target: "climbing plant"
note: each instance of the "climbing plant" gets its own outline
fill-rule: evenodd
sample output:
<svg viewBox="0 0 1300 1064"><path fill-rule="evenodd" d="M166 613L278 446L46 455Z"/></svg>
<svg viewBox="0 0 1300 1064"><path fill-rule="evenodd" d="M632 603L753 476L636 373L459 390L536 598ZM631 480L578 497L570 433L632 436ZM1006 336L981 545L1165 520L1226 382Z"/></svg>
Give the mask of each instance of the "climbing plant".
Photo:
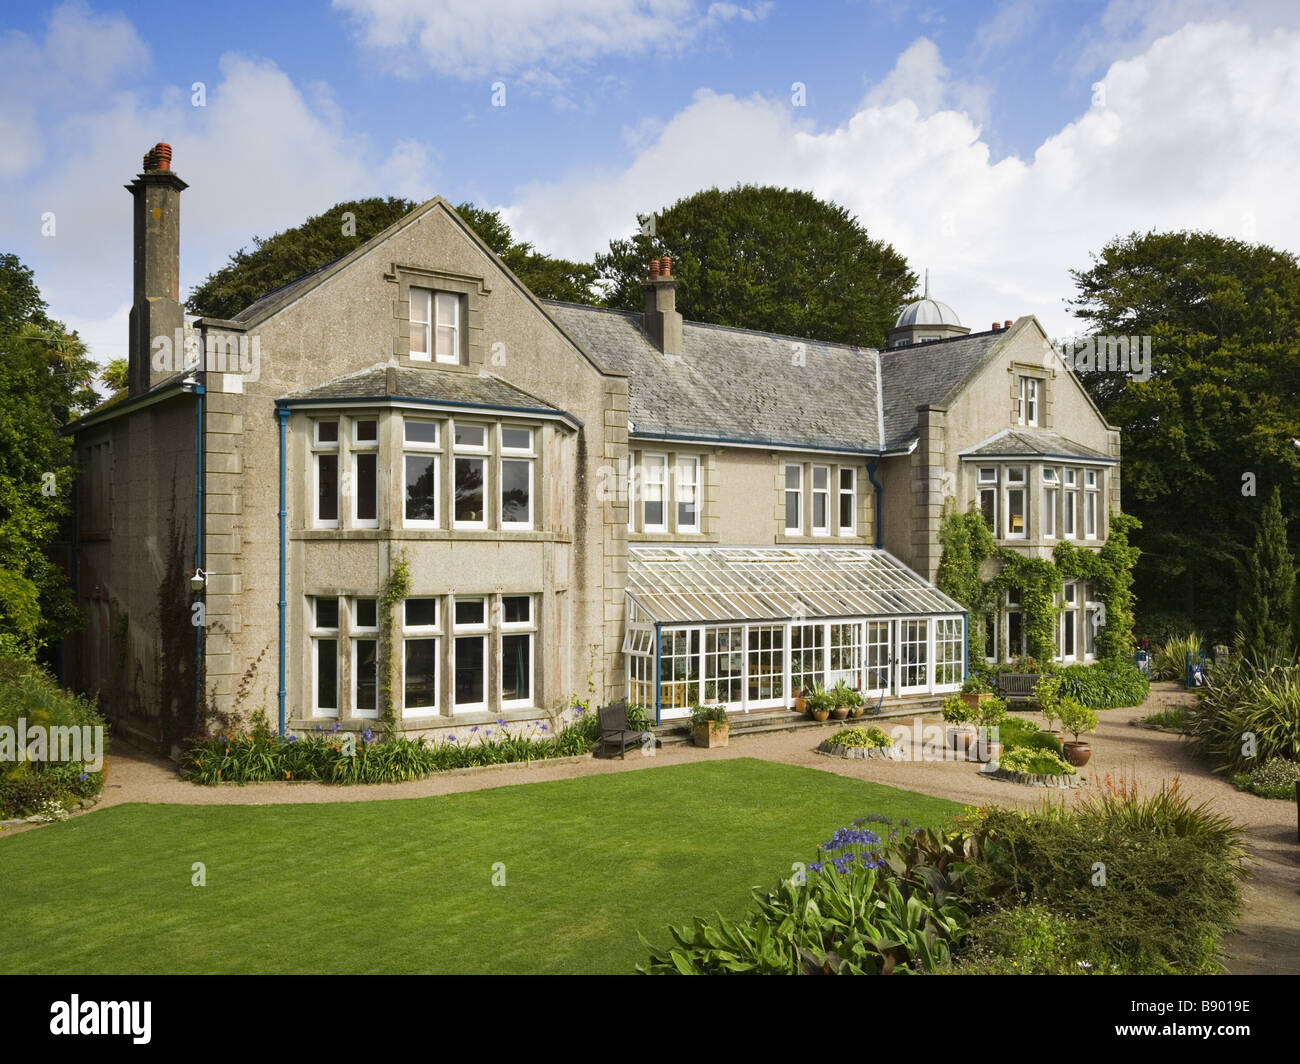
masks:
<svg viewBox="0 0 1300 1064"><path fill-rule="evenodd" d="M969 641L971 646L983 646L985 641L985 614L993 606L991 589L981 576L986 560L996 556L998 548L981 514L973 509L965 513L953 510L947 513L941 522L939 536L942 553L936 576L936 586L967 609L969 617Z"/></svg>
<svg viewBox="0 0 1300 1064"><path fill-rule="evenodd" d="M380 628L379 637L379 660L381 664L380 692L382 705L381 722L386 730L391 731L395 722L393 690L396 661L393 651L393 631L395 610L409 594L411 581L408 562L404 551L398 555L382 588L378 607Z"/></svg>
<svg viewBox="0 0 1300 1064"><path fill-rule="evenodd" d="M970 615L970 646L981 646L984 641L984 614L996 608L1008 590L1016 589L1029 656L1047 662L1056 656L1055 635L1060 608L1055 601L1065 579L1084 579L1092 583L1094 598L1104 607L1104 620L1096 636L1098 658L1128 658L1133 644L1133 609L1132 572L1140 551L1129 543L1129 533L1141 525L1130 515L1112 512L1108 540L1099 550L1089 550L1064 541L1055 547L1053 559L1027 557L1008 548L997 546L980 512L973 508L967 512L950 511L942 519L939 538L943 550L935 582L940 589L966 607ZM982 575L990 558L997 563L997 571L987 579Z"/></svg>

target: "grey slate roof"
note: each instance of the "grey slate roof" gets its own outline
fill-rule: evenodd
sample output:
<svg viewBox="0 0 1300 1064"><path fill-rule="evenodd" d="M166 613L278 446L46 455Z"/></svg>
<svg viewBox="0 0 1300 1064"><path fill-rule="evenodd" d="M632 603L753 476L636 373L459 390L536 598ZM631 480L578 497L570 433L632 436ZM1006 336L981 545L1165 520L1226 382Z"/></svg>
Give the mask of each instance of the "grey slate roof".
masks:
<svg viewBox="0 0 1300 1064"><path fill-rule="evenodd" d="M335 259L263 295L243 309L230 320L245 323L250 322L261 316L266 309L291 302L300 292L304 292L316 284L320 274L330 269L340 259Z"/></svg>
<svg viewBox="0 0 1300 1064"><path fill-rule="evenodd" d="M802 447L877 452L905 449L916 435L917 406L940 402L988 356L1007 331L982 333L879 352L881 383L877 381L877 353L870 349L693 322L683 324L683 354L680 360L667 359L644 334L639 314L545 300L547 309L570 335L611 368L629 374L630 412L634 435L718 439ZM797 344L804 345L805 367L791 364ZM883 437L876 396L883 393Z"/></svg>
<svg viewBox="0 0 1300 1064"><path fill-rule="evenodd" d="M405 369L393 364L380 364L359 372L339 377L320 385L286 394L277 402L283 406L342 400L405 398L449 405L563 414L571 421L577 420L562 410L495 377L433 369Z"/></svg>
<svg viewBox="0 0 1300 1064"><path fill-rule="evenodd" d="M666 358L644 334L638 314L546 300L544 304L563 329L609 369L629 374L630 416L634 436L723 440L823 449L876 452L881 449L874 350L700 323L684 322L681 359ZM806 365L794 364L800 344Z"/></svg>
<svg viewBox="0 0 1300 1064"><path fill-rule="evenodd" d="M1021 457L1075 458L1114 464L1117 460L1084 445L1071 441L1057 433L1041 429L1016 427L1003 430L994 436L961 453L960 457L983 458Z"/></svg>
<svg viewBox="0 0 1300 1064"><path fill-rule="evenodd" d="M917 406L940 403L989 355L995 345L1007 335L1006 329L996 332L971 333L965 336L890 349L881 353L882 382L885 399L885 442L890 449L902 446L916 436Z"/></svg>

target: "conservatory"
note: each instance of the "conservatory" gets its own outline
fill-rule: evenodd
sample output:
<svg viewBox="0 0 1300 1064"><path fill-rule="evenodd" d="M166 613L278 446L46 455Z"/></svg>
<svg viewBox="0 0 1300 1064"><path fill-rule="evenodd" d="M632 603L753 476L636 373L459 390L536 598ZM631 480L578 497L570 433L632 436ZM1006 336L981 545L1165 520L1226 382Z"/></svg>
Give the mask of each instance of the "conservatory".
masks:
<svg viewBox="0 0 1300 1064"><path fill-rule="evenodd" d="M672 547L647 545L629 547L625 649L629 702L651 708L657 721L689 716L691 703L719 703L736 712L791 706L796 692L820 682L830 687L841 680L867 697L884 698L940 694L958 690L965 678L967 621L963 608L885 550L870 548L808 548Z"/></svg>

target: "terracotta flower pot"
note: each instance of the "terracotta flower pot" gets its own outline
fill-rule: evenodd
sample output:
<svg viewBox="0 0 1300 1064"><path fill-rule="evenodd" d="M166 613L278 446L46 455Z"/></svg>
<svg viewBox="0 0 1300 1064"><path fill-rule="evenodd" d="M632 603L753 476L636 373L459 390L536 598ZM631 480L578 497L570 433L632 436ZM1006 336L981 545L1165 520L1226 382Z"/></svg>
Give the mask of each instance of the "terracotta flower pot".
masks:
<svg viewBox="0 0 1300 1064"><path fill-rule="evenodd" d="M1083 767L1089 762L1091 755L1090 743L1084 741L1077 741L1073 742L1065 742L1063 746L1065 761L1076 767Z"/></svg>
<svg viewBox="0 0 1300 1064"><path fill-rule="evenodd" d="M971 748L976 742L978 733L974 727L969 725L961 725L959 726L948 726L945 733L945 742L947 746L955 751L959 756L966 756Z"/></svg>
<svg viewBox="0 0 1300 1064"><path fill-rule="evenodd" d="M832 714L836 720L846 720L849 714L849 706L838 706L833 709Z"/></svg>
<svg viewBox="0 0 1300 1064"><path fill-rule="evenodd" d="M813 719L820 722L823 722L827 720L829 716L829 710L825 709L815 709L810 711Z"/></svg>

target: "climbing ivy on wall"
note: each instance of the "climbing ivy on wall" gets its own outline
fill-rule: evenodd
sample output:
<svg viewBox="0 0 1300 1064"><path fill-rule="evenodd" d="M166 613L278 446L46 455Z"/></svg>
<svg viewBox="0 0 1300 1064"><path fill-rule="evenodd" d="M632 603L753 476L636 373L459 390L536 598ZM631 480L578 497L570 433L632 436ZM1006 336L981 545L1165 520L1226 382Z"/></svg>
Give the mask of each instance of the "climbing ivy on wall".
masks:
<svg viewBox="0 0 1300 1064"><path fill-rule="evenodd" d="M380 628L379 639L379 659L381 666L380 692L382 704L381 723L390 730L395 722L393 687L396 664L393 648L393 631L395 610L409 594L411 583L410 572L405 553L403 551L396 559L382 588L378 607Z"/></svg>
<svg viewBox="0 0 1300 1064"><path fill-rule="evenodd" d="M1026 637L1027 653L1041 662L1055 657L1055 632L1060 609L1055 602L1065 579L1082 579L1092 583L1094 598L1105 608L1105 622L1097 631L1098 658L1128 658L1133 646L1133 611L1132 572L1140 551L1129 543L1129 532L1141 526L1133 516L1115 512L1111 513L1109 538L1098 552L1063 542L1056 546L1052 560L1026 557L1008 548L998 547L978 510L964 512L950 510L940 524L941 559L936 578L938 588L962 604L970 613L970 646L984 645L984 614L996 609L1008 590L1016 589ZM997 571L986 580L983 574L988 561L997 562Z"/></svg>

